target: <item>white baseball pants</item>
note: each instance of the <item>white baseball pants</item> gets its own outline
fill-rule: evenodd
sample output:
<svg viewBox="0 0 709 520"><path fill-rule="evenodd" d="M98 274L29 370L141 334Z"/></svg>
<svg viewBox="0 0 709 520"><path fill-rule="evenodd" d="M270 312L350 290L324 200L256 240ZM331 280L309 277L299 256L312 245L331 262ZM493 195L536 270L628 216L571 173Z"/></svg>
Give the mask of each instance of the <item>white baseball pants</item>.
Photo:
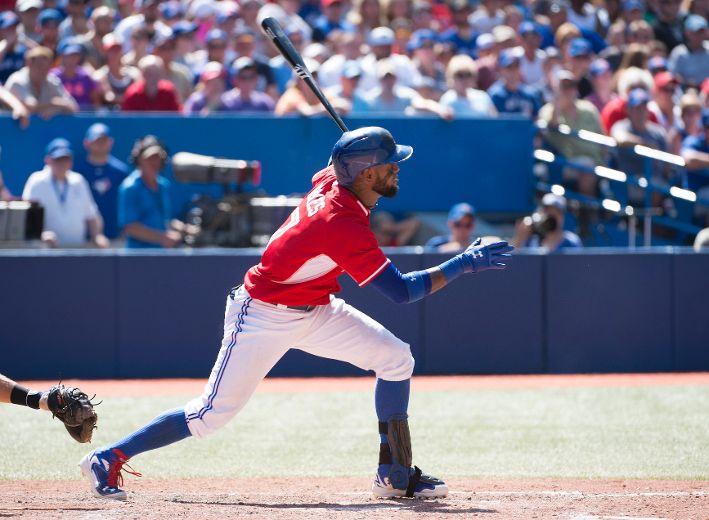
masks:
<svg viewBox="0 0 709 520"><path fill-rule="evenodd" d="M242 286L227 298L222 346L202 395L186 404L185 412L190 432L194 437L203 437L223 426L244 407L260 382L283 355L291 348L296 348L317 356L344 361L366 370L373 370L378 378L391 381L401 381L411 377L415 364L408 344L400 340L378 322L336 297L332 297L329 305L320 306L309 312L278 307L252 298Z"/></svg>

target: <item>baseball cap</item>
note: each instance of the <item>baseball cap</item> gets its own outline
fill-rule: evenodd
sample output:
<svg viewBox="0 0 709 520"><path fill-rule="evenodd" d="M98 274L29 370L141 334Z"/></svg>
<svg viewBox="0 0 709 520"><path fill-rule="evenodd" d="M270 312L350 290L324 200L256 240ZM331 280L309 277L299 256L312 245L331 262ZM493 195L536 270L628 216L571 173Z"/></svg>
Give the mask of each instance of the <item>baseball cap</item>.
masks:
<svg viewBox="0 0 709 520"><path fill-rule="evenodd" d="M436 42L438 38L435 32L429 29L419 29L412 33L408 43L407 48L410 52L420 48L426 43Z"/></svg>
<svg viewBox="0 0 709 520"><path fill-rule="evenodd" d="M118 48L122 48L123 43L120 37L119 37L113 33L107 33L102 39L102 46L104 51L110 50L110 49L118 47Z"/></svg>
<svg viewBox="0 0 709 520"><path fill-rule="evenodd" d="M520 61L521 57L520 49L515 47L515 48L504 49L500 54L498 58L498 62L501 67L506 68Z"/></svg>
<svg viewBox="0 0 709 520"><path fill-rule="evenodd" d="M110 137L111 133L109 127L103 123L98 122L91 125L87 130L85 134L84 139L87 141L93 142L102 137Z"/></svg>
<svg viewBox="0 0 709 520"><path fill-rule="evenodd" d="M45 58L49 60L52 60L54 56L53 51L47 47L43 46L37 46L28 50L25 54L25 60L29 60L34 58L41 57Z"/></svg>
<svg viewBox="0 0 709 520"><path fill-rule="evenodd" d="M497 25L492 30L492 34L496 42L499 43L507 42L516 38L516 34L513 28L509 26L505 25Z"/></svg>
<svg viewBox="0 0 709 520"><path fill-rule="evenodd" d="M645 8L644 2L641 0L623 0L622 7L623 11L644 10Z"/></svg>
<svg viewBox="0 0 709 520"><path fill-rule="evenodd" d="M43 26L49 23L60 23L63 18L61 14L58 10L54 9L45 9L40 12L37 21L38 25Z"/></svg>
<svg viewBox="0 0 709 520"><path fill-rule="evenodd" d="M16 9L15 9L18 13L22 13L30 10L31 9L42 9L43 5L42 0L19 0L16 5Z"/></svg>
<svg viewBox="0 0 709 520"><path fill-rule="evenodd" d="M598 58L591 63L589 70L590 75L594 77L599 76L609 71L610 71L610 65L608 61L602 58Z"/></svg>
<svg viewBox="0 0 709 520"><path fill-rule="evenodd" d="M484 33L479 35L476 39L476 46L478 49L485 50L489 49L495 44L495 40L491 33Z"/></svg>
<svg viewBox="0 0 709 520"><path fill-rule="evenodd" d="M351 79L356 77L360 77L362 74L362 69L358 61L354 60L349 60L344 63L342 71L342 76L346 78Z"/></svg>
<svg viewBox="0 0 709 520"><path fill-rule="evenodd" d="M232 75L236 75L241 71L245 69L250 68L256 69L256 63L254 59L247 56L243 56L236 59L233 63L231 67L231 71Z"/></svg>
<svg viewBox="0 0 709 520"><path fill-rule="evenodd" d="M235 6L220 10L219 14L217 16L217 23L223 23L231 19L235 19L239 17L239 11L236 5Z"/></svg>
<svg viewBox="0 0 709 520"><path fill-rule="evenodd" d="M563 81L572 81L576 84L576 78L572 72L568 70L564 69L558 69L555 74L555 78L559 83Z"/></svg>
<svg viewBox="0 0 709 520"><path fill-rule="evenodd" d="M659 56L655 56L650 58L647 65L648 69L653 75L658 73L660 71L667 70L667 60L663 57Z"/></svg>
<svg viewBox="0 0 709 520"><path fill-rule="evenodd" d="M568 52L570 57L576 57L587 56L592 54L592 49L590 43L586 39L582 38L575 38L570 41Z"/></svg>
<svg viewBox="0 0 709 520"><path fill-rule="evenodd" d="M188 11L190 15L196 19L201 20L206 19L216 13L217 8L212 0L196 0L191 3Z"/></svg>
<svg viewBox="0 0 709 520"><path fill-rule="evenodd" d="M202 70L200 77L200 81L208 81L216 78L223 77L227 74L224 67L220 62L213 61L206 64Z"/></svg>
<svg viewBox="0 0 709 520"><path fill-rule="evenodd" d="M18 16L12 11L5 11L0 14L0 29L5 29L19 24L20 20Z"/></svg>
<svg viewBox="0 0 709 520"><path fill-rule="evenodd" d="M335 3L342 3L342 0L321 0L321 3L323 7L328 7Z"/></svg>
<svg viewBox="0 0 709 520"><path fill-rule="evenodd" d="M77 42L75 38L68 38L59 42L58 49L58 53L63 56L66 56L72 54L83 54L84 50L80 43Z"/></svg>
<svg viewBox="0 0 709 520"><path fill-rule="evenodd" d="M368 37L367 41L370 46L374 46L393 45L395 39L395 35L392 29L385 27L377 27L371 31Z"/></svg>
<svg viewBox="0 0 709 520"><path fill-rule="evenodd" d="M562 211L566 211L567 203L566 198L560 195L557 195L553 193L548 193L543 196L541 202L541 207L553 207L558 209Z"/></svg>
<svg viewBox="0 0 709 520"><path fill-rule="evenodd" d="M425 0L414 0L412 6L412 12L416 13L419 12L428 11L428 12L432 11L432 7L431 3Z"/></svg>
<svg viewBox="0 0 709 520"><path fill-rule="evenodd" d="M385 59L378 62L377 67L377 77L381 79L389 75L397 77L397 73L393 63L389 59Z"/></svg>
<svg viewBox="0 0 709 520"><path fill-rule="evenodd" d="M460 11L462 10L471 8L471 5L469 0L452 0L449 5L449 8L454 12Z"/></svg>
<svg viewBox="0 0 709 520"><path fill-rule="evenodd" d="M475 217L475 210L473 206L464 202L454 204L449 211L447 219L450 222L456 222L460 221L464 217L468 216Z"/></svg>
<svg viewBox="0 0 709 520"><path fill-rule="evenodd" d="M522 35L533 33L541 34L539 27L533 22L529 21L524 21L519 24L518 31L519 34Z"/></svg>
<svg viewBox="0 0 709 520"><path fill-rule="evenodd" d="M635 88L628 93L627 106L631 108L634 108L647 103L649 100L649 96L648 92L644 89L640 88Z"/></svg>
<svg viewBox="0 0 709 520"><path fill-rule="evenodd" d="M163 18L167 20L172 20L177 18L181 18L185 13L185 9L179 2L172 0L160 4L160 12Z"/></svg>
<svg viewBox="0 0 709 520"><path fill-rule="evenodd" d="M193 22L184 20L176 23L172 27L173 37L181 36L187 34L193 33L198 30L198 26Z"/></svg>
<svg viewBox="0 0 709 520"><path fill-rule="evenodd" d="M234 32L233 32L232 36L235 41L239 40L243 40L254 41L255 39L255 34L253 30L249 27L243 24L235 28Z"/></svg>
<svg viewBox="0 0 709 520"><path fill-rule="evenodd" d="M679 80L669 71L665 71L657 73L654 78L655 86L660 89L670 84L675 84L675 85L679 84Z"/></svg>
<svg viewBox="0 0 709 520"><path fill-rule="evenodd" d="M55 159L63 157L72 157L73 153L69 141L63 138L54 138L47 146L45 155Z"/></svg>
<svg viewBox="0 0 709 520"><path fill-rule="evenodd" d="M692 14L686 18L684 24L684 28L690 32L694 32L706 29L709 25L707 21L702 15Z"/></svg>
<svg viewBox="0 0 709 520"><path fill-rule="evenodd" d="M207 44L211 43L217 40L222 40L226 42L228 38L226 32L220 29L213 28L208 32L205 40Z"/></svg>

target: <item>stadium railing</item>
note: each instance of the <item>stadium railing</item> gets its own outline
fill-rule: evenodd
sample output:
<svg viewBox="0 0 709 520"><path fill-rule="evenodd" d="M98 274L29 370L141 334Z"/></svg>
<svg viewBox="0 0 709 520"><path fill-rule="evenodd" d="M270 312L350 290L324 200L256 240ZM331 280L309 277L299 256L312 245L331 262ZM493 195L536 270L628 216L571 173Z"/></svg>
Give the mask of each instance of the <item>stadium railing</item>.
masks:
<svg viewBox="0 0 709 520"><path fill-rule="evenodd" d="M550 179L548 183L542 183L537 187L558 193L564 193L566 197L590 207L601 208L611 212L629 217L629 244L634 245L634 218L643 217L643 242L646 247L652 245L652 226L653 222L675 230L681 234L694 235L702 228L692 222L695 206L699 205L709 207L709 199L700 197L691 190L678 186L660 184L652 180L653 163L657 161L675 168L681 168L684 177L685 160L680 156L641 145L634 145L630 152L643 159L644 169L642 176L635 175L602 165L591 165L568 159L547 149L537 149L534 153L535 160L594 174L598 177L622 185L626 191L628 186L636 186L644 190L643 207L639 208L629 205L626 197L622 196L620 190L611 190L608 197L593 198L564 189L560 184ZM567 125L552 126L543 121L538 121L537 126L541 132L552 132L599 146L615 152L619 147L618 143L611 137L586 130L573 130ZM653 193L659 193L675 201L676 214L674 218L663 215L660 209L652 205Z"/></svg>

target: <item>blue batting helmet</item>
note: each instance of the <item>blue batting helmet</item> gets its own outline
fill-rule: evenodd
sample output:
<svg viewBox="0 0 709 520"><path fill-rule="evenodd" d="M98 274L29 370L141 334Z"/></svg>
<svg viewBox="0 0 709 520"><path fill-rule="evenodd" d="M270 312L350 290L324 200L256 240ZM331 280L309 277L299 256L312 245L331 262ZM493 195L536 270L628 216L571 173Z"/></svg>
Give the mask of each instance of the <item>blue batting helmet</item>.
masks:
<svg viewBox="0 0 709 520"><path fill-rule="evenodd" d="M343 186L351 186L360 173L370 167L378 165L404 161L412 155L414 149L410 146L396 144L390 132L380 127L365 127L344 133L334 145L331 156L331 161L334 166L338 183Z"/></svg>

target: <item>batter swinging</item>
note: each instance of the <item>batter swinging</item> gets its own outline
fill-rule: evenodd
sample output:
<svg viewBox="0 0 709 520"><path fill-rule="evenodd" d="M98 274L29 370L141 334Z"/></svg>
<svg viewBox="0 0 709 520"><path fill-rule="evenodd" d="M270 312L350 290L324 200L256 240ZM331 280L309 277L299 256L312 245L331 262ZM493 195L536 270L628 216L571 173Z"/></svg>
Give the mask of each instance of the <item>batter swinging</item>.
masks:
<svg viewBox="0 0 709 520"><path fill-rule="evenodd" d="M96 496L125 500L121 474L122 467L132 456L193 436L202 438L223 426L243 408L262 379L289 348L297 348L318 356L345 361L376 374L375 402L380 438L379 463L372 489L376 497L445 497L449 491L445 483L413 466L407 411L414 362L409 346L371 318L334 296L340 289L337 278L345 272L361 286L371 283L394 302L412 303L441 288L464 273L503 268L513 248L503 241L483 246L479 240L447 262L427 270L402 274L381 251L369 226L370 211L381 196L394 197L398 190L398 163L411 157L412 147L396 144L387 129L368 127L344 133L332 149L332 165L313 175L313 188L272 237L260 261L245 274L244 284L232 289L227 298L222 346L203 394L181 408L161 414L149 424L112 445L92 451L81 460L80 467Z"/></svg>

